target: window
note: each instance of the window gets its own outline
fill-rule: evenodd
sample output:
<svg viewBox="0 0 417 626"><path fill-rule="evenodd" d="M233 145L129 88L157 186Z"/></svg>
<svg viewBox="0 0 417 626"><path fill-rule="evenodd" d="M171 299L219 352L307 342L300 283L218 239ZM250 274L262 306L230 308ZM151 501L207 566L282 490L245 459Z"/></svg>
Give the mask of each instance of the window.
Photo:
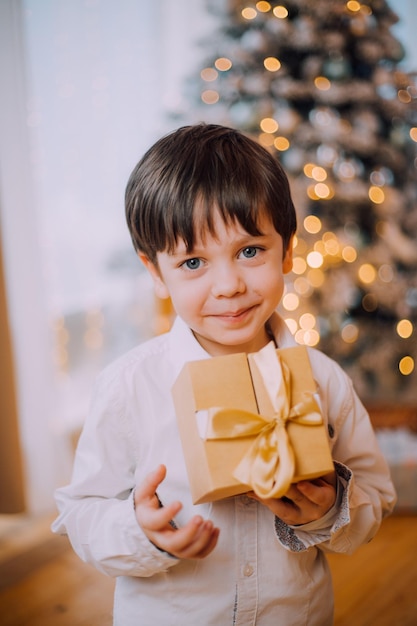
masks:
<svg viewBox="0 0 417 626"><path fill-rule="evenodd" d="M29 0L5 0L1 6L2 62L1 68L2 92L9 95L2 112L2 145L0 153L1 234L18 382L21 437L27 463L30 509L39 510L51 503L53 487L67 479L70 465L63 450L68 434L81 425L86 413L93 378L103 366L153 333L153 294L149 281L133 251L124 217L124 190L130 172L149 145L179 123L187 123L187 107L182 90L184 78L198 71L199 40L211 22L205 18L205 1L152 2L93 0L66 2Z"/></svg>

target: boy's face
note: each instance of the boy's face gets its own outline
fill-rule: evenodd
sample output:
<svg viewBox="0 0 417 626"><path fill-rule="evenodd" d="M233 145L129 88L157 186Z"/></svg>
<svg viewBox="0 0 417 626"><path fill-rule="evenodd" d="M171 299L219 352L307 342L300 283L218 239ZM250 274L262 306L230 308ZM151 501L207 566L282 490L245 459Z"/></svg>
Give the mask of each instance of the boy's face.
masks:
<svg viewBox="0 0 417 626"><path fill-rule="evenodd" d="M214 216L215 233L214 237L207 231L197 239L194 249L188 254L183 240L179 242L173 253L161 252L157 254L157 267L141 254L141 259L152 275L157 295L163 298L170 297L177 314L187 323L204 349L213 356L242 352L256 352L270 341L264 325L280 302L284 287L284 274L292 269L292 241L284 253L282 239L267 216L260 218L258 226L262 236L254 236L247 233L239 223L225 224L217 210Z"/></svg>

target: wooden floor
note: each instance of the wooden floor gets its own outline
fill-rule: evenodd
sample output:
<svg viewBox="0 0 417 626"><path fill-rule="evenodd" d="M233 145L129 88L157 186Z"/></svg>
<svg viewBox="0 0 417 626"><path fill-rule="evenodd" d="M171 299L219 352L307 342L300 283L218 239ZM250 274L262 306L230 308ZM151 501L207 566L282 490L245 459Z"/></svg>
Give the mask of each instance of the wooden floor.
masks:
<svg viewBox="0 0 417 626"><path fill-rule="evenodd" d="M112 622L111 613L114 582L80 561L68 546L66 538L50 535L45 519L37 522L22 522L19 527L0 534L0 626L110 626ZM385 520L376 538L369 544L359 549L353 556L329 555L334 580L336 609L335 614L335 626L417 626L417 516L396 514Z"/></svg>

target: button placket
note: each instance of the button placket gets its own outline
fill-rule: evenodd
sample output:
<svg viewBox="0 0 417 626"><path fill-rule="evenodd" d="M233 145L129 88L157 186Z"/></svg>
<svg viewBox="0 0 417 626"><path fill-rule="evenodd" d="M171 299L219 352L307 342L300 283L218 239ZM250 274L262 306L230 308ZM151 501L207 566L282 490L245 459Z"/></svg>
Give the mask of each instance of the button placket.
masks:
<svg viewBox="0 0 417 626"><path fill-rule="evenodd" d="M257 503L245 495L235 499L236 527L236 534L238 566L237 591L237 604L235 618L235 626L247 626L251 624L256 624L256 619L258 596L257 563Z"/></svg>

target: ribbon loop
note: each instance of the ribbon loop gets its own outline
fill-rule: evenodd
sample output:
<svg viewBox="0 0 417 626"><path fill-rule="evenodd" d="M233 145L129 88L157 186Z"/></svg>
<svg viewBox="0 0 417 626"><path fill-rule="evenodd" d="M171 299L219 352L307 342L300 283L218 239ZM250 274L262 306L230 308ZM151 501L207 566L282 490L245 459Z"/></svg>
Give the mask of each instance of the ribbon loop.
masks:
<svg viewBox="0 0 417 626"><path fill-rule="evenodd" d="M295 461L287 430L287 422L291 421L308 426L318 425L322 423L321 413L312 392L304 392L297 405L291 406L291 378L289 369L276 352L274 345L271 341L267 346L257 353L253 354L253 359L265 385L273 410L273 415L262 415L238 409L217 407L212 407L208 413L207 439L246 437L256 437L235 469L234 475L241 483L250 485L258 496L265 499L282 497L287 491L294 475Z"/></svg>

